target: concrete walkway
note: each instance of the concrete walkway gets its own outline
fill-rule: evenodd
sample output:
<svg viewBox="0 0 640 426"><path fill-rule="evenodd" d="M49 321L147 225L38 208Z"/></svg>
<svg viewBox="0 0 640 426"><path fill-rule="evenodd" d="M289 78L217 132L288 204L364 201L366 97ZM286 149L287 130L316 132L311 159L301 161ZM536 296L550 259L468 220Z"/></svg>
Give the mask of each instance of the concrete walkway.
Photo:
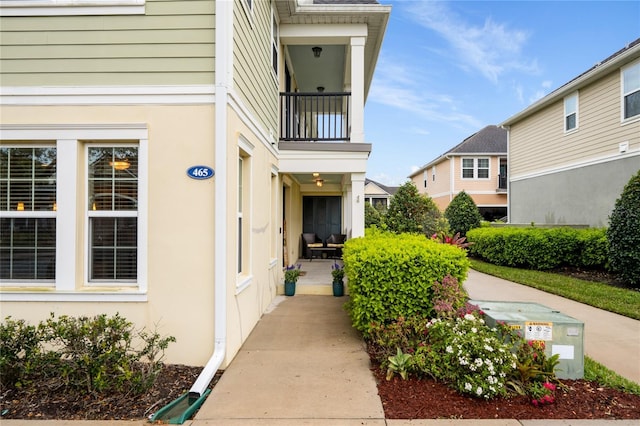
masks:
<svg viewBox="0 0 640 426"><path fill-rule="evenodd" d="M353 426L358 425L387 426L639 426L639 420L614 421L610 420L527 420L505 419L488 420L468 419L386 420L362 339L354 330L342 305L349 299L312 295L297 295L291 298L277 297L270 312L265 313L193 420L184 424L191 426L226 425L291 426L303 425L318 426ZM565 314L585 322L585 351L587 355L627 378L640 383L640 322L593 308L533 289L476 272L471 270L465 286L473 299L536 302L556 309ZM96 424L103 426L143 425L147 422L111 422L2 420L2 426L84 426Z"/></svg>

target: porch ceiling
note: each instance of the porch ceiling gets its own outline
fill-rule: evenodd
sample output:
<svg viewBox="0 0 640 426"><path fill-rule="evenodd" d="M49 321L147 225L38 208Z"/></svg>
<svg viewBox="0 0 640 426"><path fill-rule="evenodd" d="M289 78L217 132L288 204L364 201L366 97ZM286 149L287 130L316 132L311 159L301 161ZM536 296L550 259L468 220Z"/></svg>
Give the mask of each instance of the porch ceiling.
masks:
<svg viewBox="0 0 640 426"><path fill-rule="evenodd" d="M320 173L319 177L314 177L312 173L296 173L292 175L297 182L301 184L314 184L317 179L323 179L323 185L342 184L344 174L336 174Z"/></svg>

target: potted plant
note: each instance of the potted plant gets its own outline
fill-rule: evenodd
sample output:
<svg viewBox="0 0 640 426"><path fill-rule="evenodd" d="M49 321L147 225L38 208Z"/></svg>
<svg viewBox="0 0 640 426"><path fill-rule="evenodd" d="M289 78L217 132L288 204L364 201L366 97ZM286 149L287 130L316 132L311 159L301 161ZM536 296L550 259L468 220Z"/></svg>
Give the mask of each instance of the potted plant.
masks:
<svg viewBox="0 0 640 426"><path fill-rule="evenodd" d="M296 284L300 274L301 263L296 266L292 265L285 267L284 280L285 296L291 296L295 295Z"/></svg>
<svg viewBox="0 0 640 426"><path fill-rule="evenodd" d="M333 289L333 295L337 297L343 296L344 292L344 284L343 280L344 276L344 267L336 262L332 266L332 271L331 271L333 279L332 285Z"/></svg>

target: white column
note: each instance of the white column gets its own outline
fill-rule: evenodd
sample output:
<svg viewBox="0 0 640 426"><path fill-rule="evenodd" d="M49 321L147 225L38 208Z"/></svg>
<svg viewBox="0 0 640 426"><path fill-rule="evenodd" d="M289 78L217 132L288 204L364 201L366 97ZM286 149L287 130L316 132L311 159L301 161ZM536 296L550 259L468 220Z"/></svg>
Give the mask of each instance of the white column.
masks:
<svg viewBox="0 0 640 426"><path fill-rule="evenodd" d="M349 239L351 237L352 223L352 213L353 209L351 199L352 201L352 185L349 183L344 185L343 195L343 199L344 213L343 211L344 225L343 223L344 232Z"/></svg>
<svg viewBox="0 0 640 426"><path fill-rule="evenodd" d="M76 291L76 267L75 263L78 258L77 243L77 213L78 153L78 140L58 140L56 145L57 153L57 164L56 171L57 175L56 202L57 209L56 216L56 291ZM86 220L87 206L83 204L84 220ZM81 199L85 200L84 193Z"/></svg>
<svg viewBox="0 0 640 426"><path fill-rule="evenodd" d="M351 37L351 111L352 115L351 124L351 142L356 143L364 143L364 139L364 57L365 37Z"/></svg>
<svg viewBox="0 0 640 426"><path fill-rule="evenodd" d="M364 236L365 223L364 216L364 210L365 194L364 190L365 182L365 173L352 173L351 178L352 196L351 201L352 217L352 233L351 237L354 238Z"/></svg>

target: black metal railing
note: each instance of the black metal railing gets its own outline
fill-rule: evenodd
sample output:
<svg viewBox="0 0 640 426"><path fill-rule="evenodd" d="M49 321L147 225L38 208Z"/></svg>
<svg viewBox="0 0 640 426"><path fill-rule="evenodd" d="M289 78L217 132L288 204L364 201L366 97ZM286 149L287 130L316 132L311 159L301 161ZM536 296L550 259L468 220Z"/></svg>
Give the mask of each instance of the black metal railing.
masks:
<svg viewBox="0 0 640 426"><path fill-rule="evenodd" d="M498 189L502 189L506 190L507 188L507 175L505 174L499 174L498 177Z"/></svg>
<svg viewBox="0 0 640 426"><path fill-rule="evenodd" d="M346 92L326 93L288 93L280 93L280 141L349 141L350 125L350 93Z"/></svg>

